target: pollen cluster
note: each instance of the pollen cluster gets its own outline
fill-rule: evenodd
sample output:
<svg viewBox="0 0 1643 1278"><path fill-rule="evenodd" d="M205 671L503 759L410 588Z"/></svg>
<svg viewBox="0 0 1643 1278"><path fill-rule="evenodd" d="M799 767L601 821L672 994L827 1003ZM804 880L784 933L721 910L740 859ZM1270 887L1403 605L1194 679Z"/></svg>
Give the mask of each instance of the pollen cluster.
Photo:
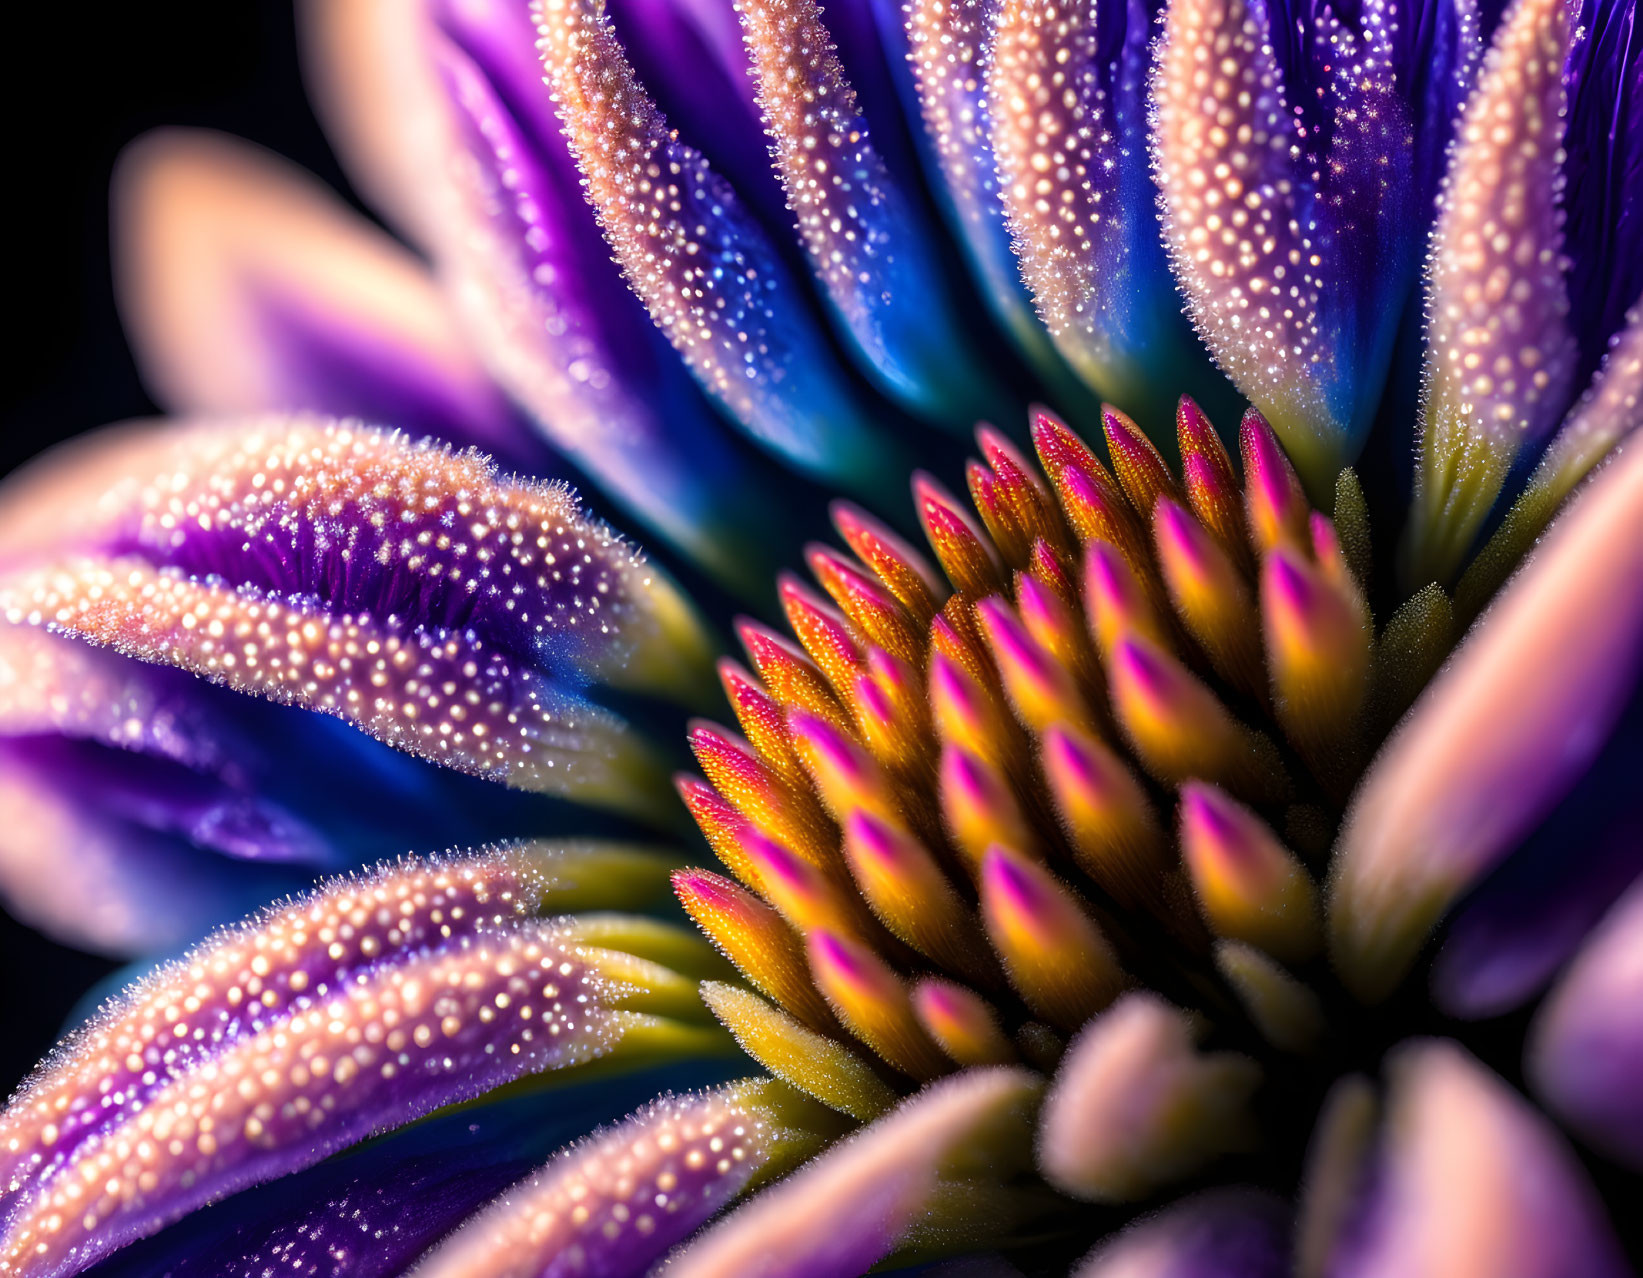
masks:
<svg viewBox="0 0 1643 1278"><path fill-rule="evenodd" d="M1363 593L1368 533L1354 479L1343 476L1336 523L1311 509L1268 424L1251 409L1240 432L1244 482L1203 413L1183 399L1177 421L1185 474L1177 476L1132 421L1108 408L1103 420L1112 468L1048 412L1031 424L1041 472L996 431L981 427L967 510L928 476L914 479L919 516L939 568L855 506L835 505L835 525L854 555L815 545L808 560L824 595L787 575L779 590L796 643L750 621L740 631L751 669L726 658L719 671L743 735L703 722L689 736L705 778L681 777L679 790L728 874L680 870L674 885L687 910L759 993L710 984L704 994L744 1047L774 1073L856 1119L871 1118L911 1085L962 1067L1017 1061L1050 1068L1072 1034L1132 985L1151 985L1185 1007L1222 996L1276 1052L1305 1049L1322 1016L1318 863L1369 745L1415 692L1375 671L1376 636ZM1402 671L1431 671L1448 642L1441 598L1404 610L1380 635ZM1164 1038L1190 1045L1184 1025ZM1208 1064L1182 1077L1220 1076Z"/></svg>

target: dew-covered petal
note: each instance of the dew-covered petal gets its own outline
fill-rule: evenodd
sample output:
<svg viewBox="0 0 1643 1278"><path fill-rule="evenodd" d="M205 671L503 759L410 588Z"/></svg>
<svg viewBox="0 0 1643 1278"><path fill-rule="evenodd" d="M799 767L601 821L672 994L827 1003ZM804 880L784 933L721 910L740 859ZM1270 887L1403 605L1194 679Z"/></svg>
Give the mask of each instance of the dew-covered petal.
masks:
<svg viewBox="0 0 1643 1278"><path fill-rule="evenodd" d="M1001 201L1023 279L1060 354L1098 394L1143 415L1159 408L1154 373L1166 367L1176 380L1192 361L1191 342L1170 284L1158 230L1145 138L1146 55L1152 16L1142 2L1062 6L1038 0L1001 0L986 67L987 109Z"/></svg>
<svg viewBox="0 0 1643 1278"><path fill-rule="evenodd" d="M1633 311L1612 341L1594 381L1552 439L1516 501L1460 579L1456 592L1457 605L1463 617L1475 615L1520 561L1571 491L1622 441L1643 423L1643 312Z"/></svg>
<svg viewBox="0 0 1643 1278"><path fill-rule="evenodd" d="M619 801L623 785L644 782L644 751L619 719L587 702L576 689L590 678L639 690L690 695L706 647L697 621L680 593L609 528L583 514L568 488L507 478L482 457L352 424L312 418L274 418L109 434L79 443L14 479L2 538L10 559L0 591L8 624L36 626L200 674L221 685L336 716L421 757L528 789ZM86 512L80 524L64 530L53 515L65 500Z"/></svg>
<svg viewBox="0 0 1643 1278"><path fill-rule="evenodd" d="M676 135L639 82L607 18L591 0L543 0L533 9L540 36L538 46L572 153L585 179L585 192L629 284L708 393L755 439L808 473L870 489L883 485L883 473L902 473L867 424L869 417L833 359L802 294L764 233L727 183L709 167L702 155Z"/></svg>
<svg viewBox="0 0 1643 1278"><path fill-rule="evenodd" d="M1236 0L1173 0L1168 7L1153 80L1153 157L1163 203L1166 245L1194 323L1224 372L1271 420L1311 485L1321 491L1360 448L1378 400L1398 317L1417 259L1418 206L1409 181L1412 124L1406 88L1398 83L1390 6L1365 5L1354 26L1323 6L1291 12Z"/></svg>
<svg viewBox="0 0 1643 1278"><path fill-rule="evenodd" d="M364 1137L529 1073L579 1064L611 1051L635 1018L605 1005L622 992L589 967L561 923L528 918L542 897L544 882L525 853L504 849L450 859L403 862L329 884L211 939L127 989L47 1060L0 1116L0 1156L6 1169L4 1253L36 1275L68 1273L216 1197L299 1168Z"/></svg>
<svg viewBox="0 0 1643 1278"><path fill-rule="evenodd" d="M404 852L528 835L566 819L560 802L402 753L329 716L237 692L168 664L156 664L40 626L0 622L0 892L13 916L78 947L115 955L165 954L269 900L306 886L314 874ZM606 864L617 888L633 879L624 864Z"/></svg>
<svg viewBox="0 0 1643 1278"><path fill-rule="evenodd" d="M1571 260L1569 282L1572 322L1581 345L1584 366L1589 367L1643 292L1643 99L1635 90L1643 70L1643 43L1637 39L1635 5L1627 0L1584 0L1575 19L1581 32L1565 69L1569 110L1565 147L1567 242Z"/></svg>
<svg viewBox="0 0 1643 1278"><path fill-rule="evenodd" d="M1357 791L1333 859L1328 908L1331 955L1344 981L1363 998L1383 998L1404 977L1431 929L1455 899L1503 859L1587 770L1628 702L1643 652L1643 454L1626 454L1598 479L1562 520L1383 750Z"/></svg>
<svg viewBox="0 0 1643 1278"><path fill-rule="evenodd" d="M775 1152L780 1135L756 1102L759 1083L736 1085L696 1094L662 1096L620 1122L568 1148L462 1226L413 1269L418 1278L570 1278L574 1275L636 1275L735 1198Z"/></svg>
<svg viewBox="0 0 1643 1278"><path fill-rule="evenodd" d="M1573 14L1567 0L1517 0L1500 24L1461 126L1446 177L1429 259L1427 349L1416 491L1406 551L1411 582L1447 581L1458 568L1520 450L1537 442L1555 425L1570 399L1577 356L1564 277L1561 161L1565 124L1564 65L1573 35Z"/></svg>
<svg viewBox="0 0 1643 1278"><path fill-rule="evenodd" d="M149 387L174 412L216 414L307 410L382 422L463 445L477 445L537 471L553 469L554 457L492 383L468 347L425 266L293 167L250 145L208 132L168 131L148 135L124 154L116 174L114 194L116 267L122 313Z"/></svg>
<svg viewBox="0 0 1643 1278"><path fill-rule="evenodd" d="M773 569L752 547L768 543L785 518L769 495L765 461L731 436L610 260L542 78L528 5L496 0L481 4L433 2L426 56L445 96L453 153L429 156L429 164L449 169L446 216L433 251L446 292L488 369L528 412L539 429L633 517L724 578L744 588Z"/></svg>
<svg viewBox="0 0 1643 1278"><path fill-rule="evenodd" d="M728 1074L723 1062L683 1062L586 1082L577 1071L485 1101L483 1105L456 1107L286 1177L260 1185L203 1208L156 1235L130 1245L95 1268L99 1278L148 1278L161 1272L175 1278L219 1278L281 1271L309 1278L398 1278L428 1249L502 1190L529 1174L568 1142L584 1137L605 1116L634 1110L666 1089L717 1084Z"/></svg>
<svg viewBox="0 0 1643 1278"><path fill-rule="evenodd" d="M1172 1205L1133 1224L1095 1249L1074 1272L1076 1278L1278 1278L1289 1273L1288 1209L1274 1196L1250 1190L1225 1189L1210 1191Z"/></svg>
<svg viewBox="0 0 1643 1278"><path fill-rule="evenodd" d="M1006 1067L971 1070L929 1086L893 1111L740 1208L669 1259L668 1278L774 1275L845 1276L860 1273L888 1255L924 1212L946 1176L1004 1174L1017 1164L1038 1085L1028 1071Z"/></svg>
<svg viewBox="0 0 1643 1278"><path fill-rule="evenodd" d="M1326 1272L1332 1278L1615 1278L1629 1273L1597 1197L1574 1156L1548 1122L1457 1045L1436 1040L1406 1044L1391 1059L1387 1118L1374 1184L1361 1213L1337 1245Z"/></svg>
<svg viewBox="0 0 1643 1278"><path fill-rule="evenodd" d="M1005 221L991 135L986 69L990 40L999 7L998 0L913 0L901 8L909 76L921 123L924 159L946 216L977 277L988 305L1047 378L1061 372L1022 280Z"/></svg>
<svg viewBox="0 0 1643 1278"><path fill-rule="evenodd" d="M1643 1101L1636 1083L1643 1063L1643 887L1636 884L1621 896L1560 978L1537 1015L1528 1044L1526 1067L1535 1091L1585 1142L1634 1168L1643 1165Z"/></svg>
<svg viewBox="0 0 1643 1278"><path fill-rule="evenodd" d="M879 148L816 0L746 0L738 6L753 77L774 161L807 258L846 334L888 393L911 409L966 430L999 396L956 324L957 307L943 278L943 265L930 248L934 237Z"/></svg>

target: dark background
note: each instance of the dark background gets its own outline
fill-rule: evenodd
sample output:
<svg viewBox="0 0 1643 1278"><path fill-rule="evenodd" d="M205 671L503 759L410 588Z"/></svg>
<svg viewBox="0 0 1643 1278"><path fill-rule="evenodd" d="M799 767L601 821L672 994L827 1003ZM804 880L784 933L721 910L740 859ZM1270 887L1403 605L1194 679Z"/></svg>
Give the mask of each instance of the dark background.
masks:
<svg viewBox="0 0 1643 1278"><path fill-rule="evenodd" d="M213 127L253 139L343 188L343 180L303 95L290 3L280 0L166 0L146 5L98 3L14 5L6 14L5 69L0 78L0 119L6 122L3 273L7 317L0 357L0 473L7 473L46 445L96 425L154 411L122 339L110 284L107 188L114 159L127 142L153 127L169 124ZM4 1095L54 1040L69 1009L111 964L55 946L0 914L0 1095Z"/></svg>

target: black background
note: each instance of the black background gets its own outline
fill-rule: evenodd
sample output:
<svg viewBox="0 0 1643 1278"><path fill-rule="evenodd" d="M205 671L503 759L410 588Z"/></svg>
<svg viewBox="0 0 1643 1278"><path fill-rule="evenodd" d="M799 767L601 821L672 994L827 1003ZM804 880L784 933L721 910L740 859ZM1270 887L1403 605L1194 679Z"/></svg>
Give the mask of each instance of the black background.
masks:
<svg viewBox="0 0 1643 1278"><path fill-rule="evenodd" d="M0 346L0 473L8 471L57 439L100 424L153 411L121 335L110 284L107 194L110 171L123 145L151 128L167 124L207 126L240 134L290 157L341 189L343 181L303 95L291 7L282 0L159 0L151 4L21 4L8 7L1 91L4 123L3 274L7 317ZM0 915L0 1094L4 1094L53 1041L70 1007L110 964L51 944Z"/></svg>

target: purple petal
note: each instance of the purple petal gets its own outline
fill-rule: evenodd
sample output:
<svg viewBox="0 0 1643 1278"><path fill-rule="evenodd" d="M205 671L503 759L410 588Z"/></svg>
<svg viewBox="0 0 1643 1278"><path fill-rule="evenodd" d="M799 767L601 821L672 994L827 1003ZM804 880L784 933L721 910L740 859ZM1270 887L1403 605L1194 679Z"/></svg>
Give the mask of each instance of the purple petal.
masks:
<svg viewBox="0 0 1643 1278"><path fill-rule="evenodd" d="M1643 869L1643 817L1634 795L1635 780L1643 767L1643 697L1634 689L1629 706L1594 765L1512 856L1457 907L1432 968L1433 999L1450 1015L1485 1018L1510 1011L1538 993L1578 948L1596 922Z"/></svg>
<svg viewBox="0 0 1643 1278"><path fill-rule="evenodd" d="M1452 151L1428 258L1426 360L1415 498L1406 547L1406 571L1413 584L1449 580L1462 562L1521 448L1535 444L1560 420L1573 395L1577 357L1563 268L1562 157L1565 98L1562 72L1573 34L1566 0L1516 0L1496 32Z"/></svg>
<svg viewBox="0 0 1643 1278"><path fill-rule="evenodd" d="M1498 864L1571 788L1595 759L1631 696L1643 649L1643 452L1622 455L1573 505L1386 745L1357 791L1333 857L1328 916L1332 957L1345 983L1366 1000L1385 997L1406 974L1433 927L1452 902Z"/></svg>
<svg viewBox="0 0 1643 1278"><path fill-rule="evenodd" d="M1410 83L1399 83L1393 28L1398 25L1387 6L1365 5L1357 23L1344 22L1328 5L1274 6L1243 0L1171 0L1153 81L1155 169L1162 194L1167 245L1193 321L1223 369L1271 421L1313 487L1324 487L1361 446L1379 398L1396 326L1416 261L1420 208L1410 182L1414 125ZM1220 104L1213 118L1203 112L1206 98Z"/></svg>
<svg viewBox="0 0 1643 1278"><path fill-rule="evenodd" d="M147 381L167 407L180 412L227 413L307 410L395 424L402 429L496 452L511 462L544 470L556 462L471 355L433 280L412 255L353 214L305 175L250 145L205 132L166 131L146 136L123 155L115 180L116 245L121 308Z"/></svg>
<svg viewBox="0 0 1643 1278"><path fill-rule="evenodd" d="M536 9L541 52L568 142L586 181L585 192L628 282L707 392L753 437L797 467L831 481L872 487L903 467L885 455L885 448L807 311L803 296L764 233L724 179L710 168L701 154L678 138L637 79L602 9L590 0L555 0ZM669 176L656 183L651 170Z"/></svg>
<svg viewBox="0 0 1643 1278"><path fill-rule="evenodd" d="M151 664L38 628L0 623L0 892L14 915L78 947L119 955L166 953L269 900L307 885L316 869L339 868L417 848L442 847L531 834L557 818L552 802L403 755L326 716L241 695L169 666Z"/></svg>
<svg viewBox="0 0 1643 1278"><path fill-rule="evenodd" d="M503 1273L531 1274L546 1278L618 1278L645 1273L651 1263L735 1198L772 1155L778 1136L750 1096L758 1086L744 1084L688 1096L664 1095L625 1120L568 1149L459 1228L413 1270L417 1278L472 1278Z"/></svg>
<svg viewBox="0 0 1643 1278"><path fill-rule="evenodd" d="M669 1259L668 1278L774 1277L843 1278L863 1272L888 1255L920 1215L937 1188L944 1165L957 1158L984 1165L999 1145L1023 1138L1028 1130L1025 1111L1037 1089L1032 1075L1014 1068L973 1069L931 1085L893 1111L729 1215Z"/></svg>
<svg viewBox="0 0 1643 1278"><path fill-rule="evenodd" d="M785 197L771 164L771 156L743 42L742 25L734 6L714 0L632 0L612 10L611 20L641 82L653 93L658 105L684 137L690 139L769 228L782 228L791 222Z"/></svg>
<svg viewBox="0 0 1643 1278"><path fill-rule="evenodd" d="M1032 300L1023 283L1005 220L993 144L985 67L999 0L914 0L895 16L903 23L911 93L923 125L920 138L924 164L954 234L964 248L988 305L1046 378L1071 384L1032 309Z"/></svg>
<svg viewBox="0 0 1643 1278"><path fill-rule="evenodd" d="M1170 404L1182 389L1182 374L1191 379L1196 350L1167 275L1146 148L1146 58L1153 17L1144 3L1065 7L1029 0L1007 0L998 9L985 76L991 148L996 158L1000 198L1024 279L1059 352L1097 393L1142 414L1170 409L1157 401L1156 386L1167 368Z"/></svg>
<svg viewBox="0 0 1643 1278"><path fill-rule="evenodd" d="M516 852L498 851L449 861L399 864L329 886L216 938L128 989L43 1065L0 1117L5 1183L0 1253L38 1275L67 1274L215 1198L306 1165L347 1144L528 1073L577 1064L610 1051L632 1018L602 1005L612 992L555 924L526 918L542 891L528 860Z"/></svg>
<svg viewBox="0 0 1643 1278"><path fill-rule="evenodd" d="M591 677L642 690L689 692L706 648L684 598L606 527L582 515L568 489L504 478L482 458L356 426L301 418L173 427L164 431L101 437L14 480L8 544L13 564L0 591L7 620L106 645L141 660L178 666L230 688L333 715L417 756L527 789L627 803L647 764L622 722L567 689ZM68 499L90 513L72 531L53 526L53 504ZM128 473L110 484L105 475L123 459Z"/></svg>
<svg viewBox="0 0 1643 1278"><path fill-rule="evenodd" d="M1580 1166L1553 1128L1517 1095L1453 1043L1433 1040L1404 1045L1391 1059L1387 1122L1376 1185L1363 1214L1332 1256L1327 1278L1622 1278L1629 1273L1597 1197Z"/></svg>
<svg viewBox="0 0 1643 1278"><path fill-rule="evenodd" d="M286 1272L309 1278L398 1278L439 1240L484 1204L597 1123L599 1116L627 1111L685 1080L718 1083L723 1068L672 1063L667 1068L578 1083L575 1072L549 1087L534 1085L515 1094L446 1111L287 1177L245 1191L195 1213L153 1237L128 1246L91 1270L99 1278L218 1278Z"/></svg>
<svg viewBox="0 0 1643 1278"><path fill-rule="evenodd" d="M1619 899L1565 972L1538 1013L1527 1050L1527 1070L1537 1092L1586 1142L1635 1168L1643 1165L1643 1097L1637 1084L1643 1064L1643 963L1638 959L1643 935L1643 885L1636 885Z"/></svg>
<svg viewBox="0 0 1643 1278"><path fill-rule="evenodd" d="M1463 107L1474 86L1484 51L1483 20L1477 0L1419 0L1417 4L1397 6L1390 41L1395 79L1414 108L1414 194L1417 208L1428 209L1440 186L1450 144Z"/></svg>
<svg viewBox="0 0 1643 1278"><path fill-rule="evenodd" d="M743 585L764 580L771 569L745 547L768 544L785 519L769 493L761 462L731 437L613 264L585 200L534 51L535 33L526 4L492 0L483 4L435 4L440 29L426 38L447 105L455 155L430 156L429 162L453 168L448 214L434 248L453 303L486 364L550 439L632 514L717 574Z"/></svg>
<svg viewBox="0 0 1643 1278"><path fill-rule="evenodd" d="M1474 613L1507 576L1574 488L1643 422L1643 311L1628 312L1625 326L1613 336L1595 378L1546 448L1524 488L1498 528L1472 562L1456 589L1458 607Z"/></svg>
<svg viewBox="0 0 1643 1278"><path fill-rule="evenodd" d="M1092 1252L1074 1272L1076 1278L1278 1278L1289 1273L1288 1209L1281 1201L1269 1195L1248 1190L1217 1190L1184 1200L1131 1225Z"/></svg>

